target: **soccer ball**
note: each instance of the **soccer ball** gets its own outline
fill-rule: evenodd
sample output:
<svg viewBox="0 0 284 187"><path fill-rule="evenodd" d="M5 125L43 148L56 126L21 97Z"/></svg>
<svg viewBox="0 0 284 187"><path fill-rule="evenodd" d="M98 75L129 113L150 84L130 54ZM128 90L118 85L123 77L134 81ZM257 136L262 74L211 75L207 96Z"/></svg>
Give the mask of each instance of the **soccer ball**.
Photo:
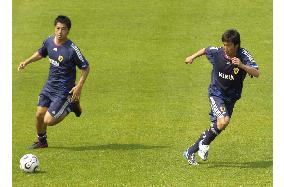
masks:
<svg viewBox="0 0 284 187"><path fill-rule="evenodd" d="M25 172L30 173L37 172L35 171L39 170L39 161L37 157L35 155L31 154L25 154L20 160L20 169Z"/></svg>

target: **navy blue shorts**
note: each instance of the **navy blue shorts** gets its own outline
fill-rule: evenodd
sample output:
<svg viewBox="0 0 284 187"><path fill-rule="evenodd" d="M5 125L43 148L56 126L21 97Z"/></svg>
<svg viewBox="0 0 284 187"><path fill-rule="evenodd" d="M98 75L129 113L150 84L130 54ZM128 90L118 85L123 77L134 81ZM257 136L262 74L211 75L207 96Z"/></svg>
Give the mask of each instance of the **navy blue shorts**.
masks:
<svg viewBox="0 0 284 187"><path fill-rule="evenodd" d="M42 91L39 96L38 103L38 105L36 106L46 107L48 108L48 112L55 118L59 118L65 111L70 112L70 105L71 101L70 96L63 97L53 96L50 93Z"/></svg>
<svg viewBox="0 0 284 187"><path fill-rule="evenodd" d="M234 106L236 102L237 101L232 102L228 102L228 101L220 97L215 96L211 95L209 95L209 100L211 107L211 112L209 113L211 121L212 122L216 122L218 117L222 117L229 116L231 118L233 111Z"/></svg>

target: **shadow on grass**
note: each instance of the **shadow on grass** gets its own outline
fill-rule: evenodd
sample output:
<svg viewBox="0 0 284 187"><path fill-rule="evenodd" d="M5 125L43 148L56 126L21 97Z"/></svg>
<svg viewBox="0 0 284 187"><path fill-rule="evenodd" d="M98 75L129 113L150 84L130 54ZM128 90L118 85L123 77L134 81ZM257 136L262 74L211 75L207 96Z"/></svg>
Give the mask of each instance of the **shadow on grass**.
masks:
<svg viewBox="0 0 284 187"><path fill-rule="evenodd" d="M45 174L46 172L47 171L40 170L32 173L28 173L22 172L23 173L26 175L36 175Z"/></svg>
<svg viewBox="0 0 284 187"><path fill-rule="evenodd" d="M209 168L214 168L219 167L230 168L234 167L235 168L268 168L272 166L273 165L273 161L271 160L267 160L269 161L260 161L244 162L218 162L210 163Z"/></svg>
<svg viewBox="0 0 284 187"><path fill-rule="evenodd" d="M69 147L61 147L63 146L57 147L49 147L49 149L64 149L76 151L80 151L103 150L129 150L146 149L158 149L167 148L170 146L155 146L151 145L135 144L106 144L104 145L95 145L87 146Z"/></svg>

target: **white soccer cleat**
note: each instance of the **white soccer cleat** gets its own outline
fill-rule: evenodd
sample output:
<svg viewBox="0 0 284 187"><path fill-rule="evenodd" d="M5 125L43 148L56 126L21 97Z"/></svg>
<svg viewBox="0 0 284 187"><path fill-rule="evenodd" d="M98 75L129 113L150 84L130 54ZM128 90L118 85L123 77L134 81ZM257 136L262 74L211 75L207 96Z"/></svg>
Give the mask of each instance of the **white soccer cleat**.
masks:
<svg viewBox="0 0 284 187"><path fill-rule="evenodd" d="M199 147L198 154L200 158L204 161L206 161L208 157L209 147L209 145L204 145L203 146L202 141L199 142Z"/></svg>

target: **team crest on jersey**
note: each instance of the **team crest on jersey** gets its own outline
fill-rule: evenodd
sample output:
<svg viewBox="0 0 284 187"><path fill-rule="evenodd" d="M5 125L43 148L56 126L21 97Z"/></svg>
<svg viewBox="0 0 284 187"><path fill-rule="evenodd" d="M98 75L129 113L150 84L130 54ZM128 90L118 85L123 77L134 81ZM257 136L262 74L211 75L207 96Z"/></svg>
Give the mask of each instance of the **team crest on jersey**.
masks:
<svg viewBox="0 0 284 187"><path fill-rule="evenodd" d="M239 70L239 68L235 68L233 69L234 73L234 74L238 74Z"/></svg>
<svg viewBox="0 0 284 187"><path fill-rule="evenodd" d="M225 108L226 107L222 106L221 105L220 110L223 114L225 112Z"/></svg>
<svg viewBox="0 0 284 187"><path fill-rule="evenodd" d="M60 62L62 62L64 58L62 57L64 56L59 55L58 60Z"/></svg>

